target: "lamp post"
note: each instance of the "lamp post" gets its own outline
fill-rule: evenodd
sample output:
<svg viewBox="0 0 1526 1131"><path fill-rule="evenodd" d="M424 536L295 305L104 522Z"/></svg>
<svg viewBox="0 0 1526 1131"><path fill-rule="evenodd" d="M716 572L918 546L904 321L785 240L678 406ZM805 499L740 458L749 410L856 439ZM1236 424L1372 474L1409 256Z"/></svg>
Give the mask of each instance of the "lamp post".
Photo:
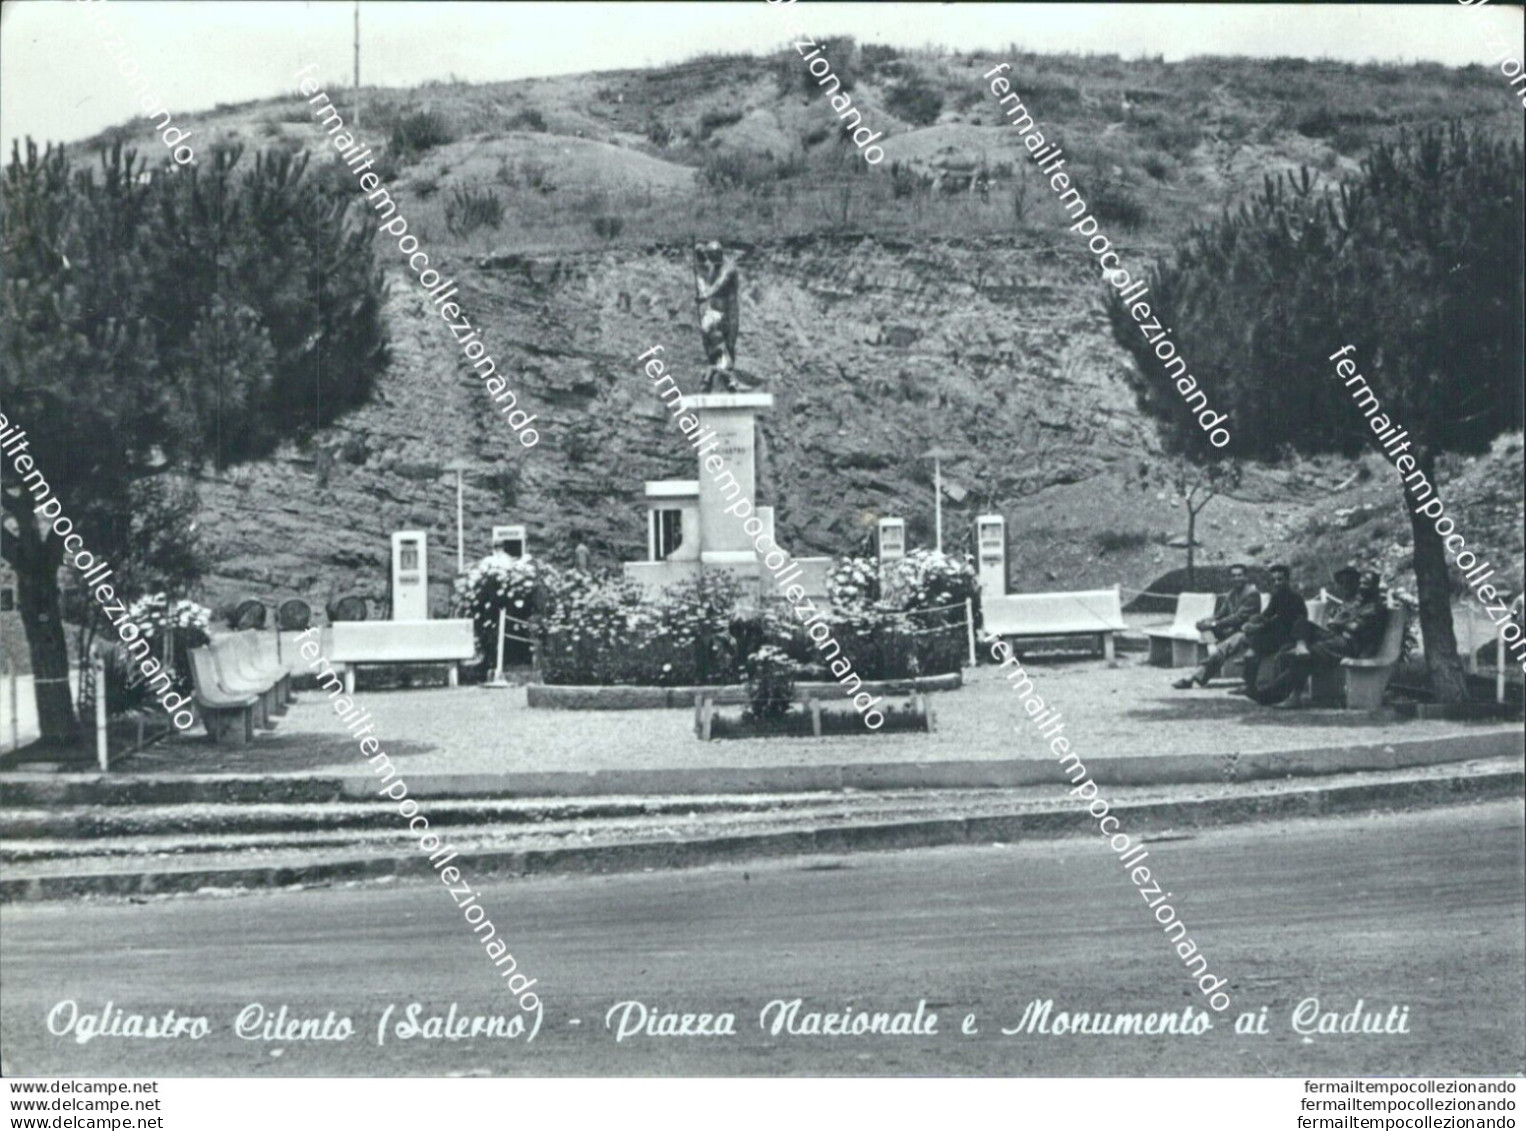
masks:
<svg viewBox="0 0 1526 1131"><path fill-rule="evenodd" d="M454 471L456 476L456 520L457 542L457 568L458 576L464 574L464 504L463 500L464 486L464 471L473 470L473 465L465 461L457 460L446 465L446 470Z"/></svg>
<svg viewBox="0 0 1526 1131"><path fill-rule="evenodd" d="M353 65L355 100L353 125L358 128L360 124L360 103L361 99L360 90L360 5L359 0L355 0L353 15L354 30L353 43Z"/></svg>
<svg viewBox="0 0 1526 1131"><path fill-rule="evenodd" d="M923 453L919 458L934 460L935 512L935 535L936 549L941 553L943 549L942 498L941 460L954 458L958 453L942 447L935 447Z"/></svg>

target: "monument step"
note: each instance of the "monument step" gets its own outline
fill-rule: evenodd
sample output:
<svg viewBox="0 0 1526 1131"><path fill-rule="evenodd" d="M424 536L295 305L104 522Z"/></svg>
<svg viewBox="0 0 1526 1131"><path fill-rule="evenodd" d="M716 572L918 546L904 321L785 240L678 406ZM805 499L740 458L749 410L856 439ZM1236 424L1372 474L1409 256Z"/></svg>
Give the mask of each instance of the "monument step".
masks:
<svg viewBox="0 0 1526 1131"><path fill-rule="evenodd" d="M90 805L53 808L0 808L0 841L17 842L36 840L76 840L93 844L96 838L312 831L337 836L372 830L395 835L400 822L396 801L381 799L362 802L329 802L138 805ZM843 795L806 793L798 794L715 797L470 800L423 799L421 806L433 826L544 826L571 821L609 821L725 813L773 812L824 805Z"/></svg>
<svg viewBox="0 0 1526 1131"><path fill-rule="evenodd" d="M1044 799L990 798L991 805L967 805L968 797L925 798L921 808L857 808L850 798L809 812L805 807L785 813L709 814L683 822L670 817L600 823L583 820L534 829L460 828L442 835L463 872L475 882L486 876L611 872L730 863L762 858L1080 837L1092 851L1101 851L1093 821L1075 800L1051 788ZM0 901L71 898L86 894L128 896L436 878L428 858L410 840L378 831L378 836L337 846L302 837L257 844L238 837L220 843L207 837L165 852L143 837L97 844L95 852L8 859L0 885ZM1111 790L1108 797L1122 829L1143 842L1182 836L1186 830L1244 822L1420 808L1519 797L1526 782L1518 757L1416 771L1346 775L1317 782L1263 782L1217 789ZM17 849L18 841L2 845L8 856Z"/></svg>

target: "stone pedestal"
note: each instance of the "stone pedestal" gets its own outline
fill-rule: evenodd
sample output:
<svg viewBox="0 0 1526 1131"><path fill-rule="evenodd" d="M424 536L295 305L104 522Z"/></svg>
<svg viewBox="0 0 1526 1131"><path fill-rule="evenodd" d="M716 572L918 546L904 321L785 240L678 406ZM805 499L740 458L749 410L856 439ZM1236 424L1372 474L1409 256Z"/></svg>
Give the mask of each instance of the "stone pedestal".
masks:
<svg viewBox="0 0 1526 1131"><path fill-rule="evenodd" d="M744 523L755 517L770 542L774 534L774 510L757 499L760 438L756 429L756 415L773 407L772 395L755 392L693 395L684 398L684 410L696 417L700 429L688 435L697 455L697 480L648 482L646 488L649 516L649 562L624 564L625 575L654 597L664 587L706 574L729 573L749 596L783 596L771 569L780 569L814 599L824 598L831 558L794 559L803 569L785 569L786 553L782 549L770 564L756 552L757 535L747 533ZM681 545L659 554L672 539L663 535L676 518L682 527Z"/></svg>
<svg viewBox="0 0 1526 1131"><path fill-rule="evenodd" d="M429 619L427 552L427 537L424 531L399 531L391 535L391 589L392 621L421 621Z"/></svg>
<svg viewBox="0 0 1526 1131"><path fill-rule="evenodd" d="M696 394L685 401L700 423L700 435L713 434L714 448L706 440L699 447L711 449L699 459L699 513L701 536L701 562L721 566L750 566L757 560L752 537L742 528L746 514L757 511L756 414L773 408L773 396L765 393ZM739 508L739 513L726 514L726 507L736 507L739 499L745 499L753 506Z"/></svg>
<svg viewBox="0 0 1526 1131"><path fill-rule="evenodd" d="M981 594L988 596L1004 596L1007 589L1007 554L1005 521L1002 515L988 514L976 517L978 576Z"/></svg>

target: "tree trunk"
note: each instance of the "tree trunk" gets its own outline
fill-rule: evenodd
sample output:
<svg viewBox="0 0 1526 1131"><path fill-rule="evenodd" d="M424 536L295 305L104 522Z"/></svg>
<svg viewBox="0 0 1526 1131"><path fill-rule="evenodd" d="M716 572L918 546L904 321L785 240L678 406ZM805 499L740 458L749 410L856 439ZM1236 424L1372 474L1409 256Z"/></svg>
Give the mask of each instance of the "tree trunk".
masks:
<svg viewBox="0 0 1526 1131"><path fill-rule="evenodd" d="M1187 591L1196 591L1195 576L1195 549L1196 545L1195 530L1196 512L1191 509L1189 503L1189 517L1187 537Z"/></svg>
<svg viewBox="0 0 1526 1131"><path fill-rule="evenodd" d="M1443 536L1435 530L1435 520L1416 512L1406 495L1405 501L1410 517L1414 547L1414 563L1422 636L1431 690L1437 701L1442 703L1461 702L1467 700L1467 685L1462 661L1458 654L1451 609L1447 563ZM1428 451L1417 456L1417 466L1426 476L1427 481L1437 486L1434 455Z"/></svg>
<svg viewBox="0 0 1526 1131"><path fill-rule="evenodd" d="M79 731L69 679L68 651L60 613L60 596L57 581L57 563L40 536L23 526L23 534L17 540L19 552L14 565L17 583L17 601L29 646L42 746L70 746L79 740Z"/></svg>

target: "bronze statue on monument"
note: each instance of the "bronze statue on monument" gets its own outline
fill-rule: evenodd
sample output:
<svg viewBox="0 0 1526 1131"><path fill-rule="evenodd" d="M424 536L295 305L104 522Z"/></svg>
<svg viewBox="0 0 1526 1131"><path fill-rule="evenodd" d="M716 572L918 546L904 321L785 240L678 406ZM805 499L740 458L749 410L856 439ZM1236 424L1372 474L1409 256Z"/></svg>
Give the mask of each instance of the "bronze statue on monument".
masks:
<svg viewBox="0 0 1526 1131"><path fill-rule="evenodd" d="M740 310L741 278L735 257L723 249L718 240L695 243L694 262L701 337L709 367L703 385L703 392L713 392L719 380L724 391L733 392L758 388L762 382L751 379L737 368L735 362Z"/></svg>

